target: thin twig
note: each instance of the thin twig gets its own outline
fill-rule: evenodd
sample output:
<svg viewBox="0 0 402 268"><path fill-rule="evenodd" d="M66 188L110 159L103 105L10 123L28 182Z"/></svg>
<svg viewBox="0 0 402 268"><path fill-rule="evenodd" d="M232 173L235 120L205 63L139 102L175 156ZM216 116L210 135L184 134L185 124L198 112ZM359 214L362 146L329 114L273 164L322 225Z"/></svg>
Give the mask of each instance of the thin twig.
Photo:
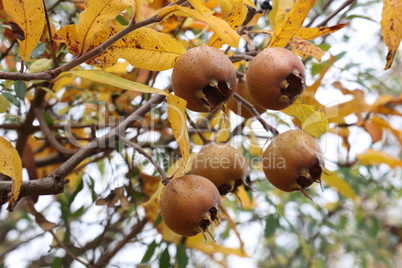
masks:
<svg viewBox="0 0 402 268"><path fill-rule="evenodd" d="M34 80L44 80L48 81L53 79L62 73L68 71L77 66L95 57L104 52L112 45L119 40L131 32L137 29L145 26L150 24L157 23L163 20L165 18L160 16L160 15L165 8L168 8L174 5L180 5L186 2L188 0L179 0L168 5L163 9L159 12L148 18L138 22L131 23L126 27L104 42L95 48L77 57L64 65L54 69L39 73L34 73L0 72L0 79L29 81Z"/></svg>
<svg viewBox="0 0 402 268"><path fill-rule="evenodd" d="M166 174L162 167L144 150L143 150L141 146L137 144L132 141L121 135L118 135L118 139L127 145L133 148L138 152L141 154L151 162L158 171L162 179L162 183L166 186L169 181L169 179Z"/></svg>
<svg viewBox="0 0 402 268"><path fill-rule="evenodd" d="M143 229L147 222L148 222L146 218L144 218L138 222L133 226L131 231L120 241L116 244L114 248L105 252L98 260L94 266L97 267L105 267L109 262L126 244L130 242L130 240L136 237Z"/></svg>
<svg viewBox="0 0 402 268"><path fill-rule="evenodd" d="M92 267L91 265L85 262L79 258L69 250L67 246L60 240L53 230L51 230L47 231L51 234L59 246L62 247L71 258L79 262L85 266L88 267Z"/></svg>
<svg viewBox="0 0 402 268"><path fill-rule="evenodd" d="M40 128L48 142L58 151L63 154L71 155L76 153L79 149L72 149L66 148L58 142L58 141L51 131L47 124L42 112L42 108L40 107L35 107L34 110L36 116L39 122Z"/></svg>
<svg viewBox="0 0 402 268"><path fill-rule="evenodd" d="M198 135L203 142L204 146L205 145L211 142L211 141L204 136L202 132L191 118L187 112L186 113L187 119L189 123L193 129Z"/></svg>
<svg viewBox="0 0 402 268"><path fill-rule="evenodd" d="M260 123L261 123L265 130L272 133L274 137L275 136L279 134L279 133L276 128L275 128L267 123L261 116L255 108L253 104L252 104L235 92L233 96L235 99L247 108Z"/></svg>
<svg viewBox="0 0 402 268"><path fill-rule="evenodd" d="M345 8L349 5L355 4L356 0L348 0L344 2L339 8L332 12L329 16L316 26L317 27L321 27L327 25L328 22L339 13Z"/></svg>

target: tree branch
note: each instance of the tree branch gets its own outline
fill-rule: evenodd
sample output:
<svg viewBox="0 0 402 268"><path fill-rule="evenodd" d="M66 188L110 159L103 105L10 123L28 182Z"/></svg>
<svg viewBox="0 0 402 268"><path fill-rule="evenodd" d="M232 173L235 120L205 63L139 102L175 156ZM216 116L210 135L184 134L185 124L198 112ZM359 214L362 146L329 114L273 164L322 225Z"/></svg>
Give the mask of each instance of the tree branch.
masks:
<svg viewBox="0 0 402 268"><path fill-rule="evenodd" d="M235 92L233 96L235 99L247 108L260 123L261 123L265 130L272 133L274 137L275 136L279 134L279 133L276 128L275 128L267 123L261 116L252 104Z"/></svg>
<svg viewBox="0 0 402 268"><path fill-rule="evenodd" d="M0 72L0 79L29 81L36 80L44 80L48 81L53 79L62 73L68 71L77 66L91 59L104 52L113 44L131 32L137 29L145 26L150 24L159 22L165 18L159 16L160 12L148 18L138 22L134 23L130 23L127 27L123 29L107 40L94 49L89 51L82 55L77 57L64 65L54 69L39 73L26 73L12 72L14 73L6 72ZM186 2L188 0L179 0L166 6L165 9L173 5L180 5Z"/></svg>

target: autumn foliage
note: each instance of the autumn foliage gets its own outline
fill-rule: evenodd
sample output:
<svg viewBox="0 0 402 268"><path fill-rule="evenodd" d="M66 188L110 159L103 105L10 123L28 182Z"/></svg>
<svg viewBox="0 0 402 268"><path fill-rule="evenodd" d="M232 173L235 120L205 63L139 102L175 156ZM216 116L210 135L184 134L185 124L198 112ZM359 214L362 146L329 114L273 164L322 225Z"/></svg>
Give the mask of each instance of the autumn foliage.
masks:
<svg viewBox="0 0 402 268"><path fill-rule="evenodd" d="M0 217L3 226L0 232L0 262L12 267L14 254L21 255L25 244L44 243L43 249L28 256L22 265L61 267L104 267L116 265L147 265L165 267L181 267L214 264L229 267L239 258L259 267L324 267L338 256L350 255L356 264L393 266L402 247L402 220L401 215L386 217L402 200L401 172L402 112L399 47L402 37L402 3L397 0L382 0L382 18L376 22L381 28L381 62L380 75L354 62L345 62L355 20L378 20L356 12L366 7L352 1L278 0L269 1L233 0L178 0L174 2L159 0L96 0L78 1L2 0L0 7L1 30L0 57ZM330 46L342 43L344 52L333 53ZM284 56L278 64L274 60L279 50ZM216 149L212 146L230 147L230 152Z"/></svg>

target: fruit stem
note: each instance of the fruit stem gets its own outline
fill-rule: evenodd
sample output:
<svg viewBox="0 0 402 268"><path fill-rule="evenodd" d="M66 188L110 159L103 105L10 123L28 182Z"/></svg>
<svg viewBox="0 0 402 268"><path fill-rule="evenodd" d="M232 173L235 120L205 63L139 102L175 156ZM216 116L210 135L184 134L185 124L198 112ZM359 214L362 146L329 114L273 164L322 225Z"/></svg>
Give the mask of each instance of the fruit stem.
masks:
<svg viewBox="0 0 402 268"><path fill-rule="evenodd" d="M162 184L167 185L167 184L169 181L169 179L167 175L163 169L146 151L141 148L141 146L134 142L119 134L117 137L118 137L118 139L128 146L132 147L133 148L139 153L143 155L145 157L152 163L159 173L162 179Z"/></svg>
<svg viewBox="0 0 402 268"><path fill-rule="evenodd" d="M277 129L266 122L261 116L255 108L254 105L249 102L237 93L235 92L233 95L233 96L236 100L237 101L247 108L260 123L261 123L265 130L272 133L274 137L278 135L279 133Z"/></svg>
<svg viewBox="0 0 402 268"><path fill-rule="evenodd" d="M201 131L195 123L191 118L187 112L186 113L187 119L190 125L196 132L202 141L204 145L209 144L211 141L205 137Z"/></svg>

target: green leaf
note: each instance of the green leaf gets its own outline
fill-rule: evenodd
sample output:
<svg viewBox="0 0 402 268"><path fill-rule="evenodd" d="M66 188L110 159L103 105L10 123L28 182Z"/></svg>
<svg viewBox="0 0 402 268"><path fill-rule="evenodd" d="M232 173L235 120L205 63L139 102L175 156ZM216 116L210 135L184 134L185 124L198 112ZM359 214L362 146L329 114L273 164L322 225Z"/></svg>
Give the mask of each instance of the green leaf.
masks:
<svg viewBox="0 0 402 268"><path fill-rule="evenodd" d="M158 244L157 244L155 240L148 246L148 248L143 257L141 261L141 263L144 263L150 261L150 260L154 254L156 248Z"/></svg>
<svg viewBox="0 0 402 268"><path fill-rule="evenodd" d="M3 113L7 111L9 107L10 103L3 95L0 95L0 113Z"/></svg>
<svg viewBox="0 0 402 268"><path fill-rule="evenodd" d="M8 92L3 92L2 95L11 103L18 107L20 107L20 101L12 94Z"/></svg>
<svg viewBox="0 0 402 268"><path fill-rule="evenodd" d="M184 243L179 243L178 245L177 243L177 248L176 259L177 267L179 268L183 268L187 267L188 261L188 257L186 251L186 247L182 244Z"/></svg>
<svg viewBox="0 0 402 268"><path fill-rule="evenodd" d="M127 26L129 22L121 15L118 15L116 18L117 22L118 22L123 26Z"/></svg>
<svg viewBox="0 0 402 268"><path fill-rule="evenodd" d="M170 255L168 249L168 245L163 252L160 258L159 263L159 267L162 268L170 268Z"/></svg>
<svg viewBox="0 0 402 268"><path fill-rule="evenodd" d="M14 87L16 95L19 99L23 100L26 94L27 90L27 88L25 82L19 80L15 82Z"/></svg>
<svg viewBox="0 0 402 268"><path fill-rule="evenodd" d="M50 267L53 268L61 268L62 266L62 258L58 257L55 257Z"/></svg>
<svg viewBox="0 0 402 268"><path fill-rule="evenodd" d="M46 49L46 44L44 43L39 43L36 47L32 52L31 55L31 59L38 58L42 56Z"/></svg>
<svg viewBox="0 0 402 268"><path fill-rule="evenodd" d="M266 238L267 238L271 237L274 234L276 229L278 225L278 221L277 217L273 214L271 214L266 218L265 223L265 230L264 234Z"/></svg>

